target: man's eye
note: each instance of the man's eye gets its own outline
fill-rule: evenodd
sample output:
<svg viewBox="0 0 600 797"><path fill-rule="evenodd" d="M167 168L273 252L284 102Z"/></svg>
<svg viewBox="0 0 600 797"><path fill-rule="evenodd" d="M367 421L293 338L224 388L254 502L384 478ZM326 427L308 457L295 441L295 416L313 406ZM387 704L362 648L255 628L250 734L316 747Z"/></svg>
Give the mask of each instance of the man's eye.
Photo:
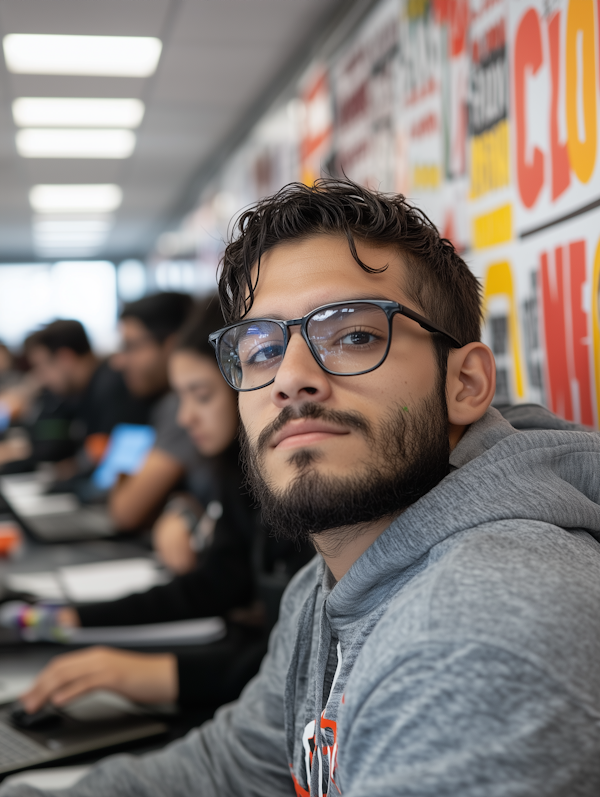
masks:
<svg viewBox="0 0 600 797"><path fill-rule="evenodd" d="M376 341L377 338L374 334L364 331L357 330L347 334L339 340L341 346L356 346L367 345Z"/></svg>
<svg viewBox="0 0 600 797"><path fill-rule="evenodd" d="M267 344L251 354L245 362L249 365L254 365L272 361L273 360L281 357L283 353L283 346L280 344Z"/></svg>

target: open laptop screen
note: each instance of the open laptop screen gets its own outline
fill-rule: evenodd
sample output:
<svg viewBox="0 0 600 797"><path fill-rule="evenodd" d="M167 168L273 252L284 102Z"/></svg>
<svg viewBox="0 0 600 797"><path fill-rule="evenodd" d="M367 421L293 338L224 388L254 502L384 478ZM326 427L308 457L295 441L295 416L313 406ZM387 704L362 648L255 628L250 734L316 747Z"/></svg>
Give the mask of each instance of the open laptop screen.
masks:
<svg viewBox="0 0 600 797"><path fill-rule="evenodd" d="M156 433L152 427L143 425L125 424L118 424L112 431L106 451L102 460L92 477L95 486L102 490L111 489L120 474L132 475L139 471L155 441Z"/></svg>

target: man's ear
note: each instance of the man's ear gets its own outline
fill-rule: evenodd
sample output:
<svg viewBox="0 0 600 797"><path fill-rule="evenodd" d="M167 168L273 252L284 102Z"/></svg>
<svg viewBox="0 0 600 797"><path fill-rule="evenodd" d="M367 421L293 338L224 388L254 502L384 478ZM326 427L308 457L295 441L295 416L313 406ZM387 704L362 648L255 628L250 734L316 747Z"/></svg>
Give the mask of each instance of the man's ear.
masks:
<svg viewBox="0 0 600 797"><path fill-rule="evenodd" d="M494 357L489 347L480 342L473 342L449 353L446 386L449 424L465 427L478 420L482 417L493 400L496 386L496 369Z"/></svg>

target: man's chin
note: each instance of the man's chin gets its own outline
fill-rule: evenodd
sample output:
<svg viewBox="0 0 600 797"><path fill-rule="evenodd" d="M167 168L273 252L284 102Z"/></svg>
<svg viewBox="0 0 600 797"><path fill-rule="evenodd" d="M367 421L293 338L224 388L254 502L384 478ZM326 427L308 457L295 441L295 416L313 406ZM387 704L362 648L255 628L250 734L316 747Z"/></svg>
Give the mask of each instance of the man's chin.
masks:
<svg viewBox="0 0 600 797"><path fill-rule="evenodd" d="M340 447L318 443L309 445L283 449L277 448L271 449L265 457L265 465L276 474L280 468L301 468L311 465L326 465L331 468L338 468L343 462L347 463L349 458L353 458L348 451L342 451Z"/></svg>

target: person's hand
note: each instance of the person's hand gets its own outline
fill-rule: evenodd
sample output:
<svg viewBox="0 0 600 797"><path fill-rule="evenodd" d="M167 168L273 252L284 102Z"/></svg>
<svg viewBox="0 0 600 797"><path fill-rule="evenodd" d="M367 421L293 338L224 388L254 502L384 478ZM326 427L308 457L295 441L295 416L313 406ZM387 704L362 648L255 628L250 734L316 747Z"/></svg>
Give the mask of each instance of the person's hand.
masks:
<svg viewBox="0 0 600 797"><path fill-rule="evenodd" d="M84 650L58 656L51 661L38 677L31 689L20 697L25 710L31 713L36 711L49 702L57 706L62 706L77 697L96 689L108 689L138 703L174 703L178 695L177 659L171 654L139 654L102 647L94 647Z"/></svg>
<svg viewBox="0 0 600 797"><path fill-rule="evenodd" d="M63 628L75 628L80 627L80 619L78 613L74 608L67 606L59 608L56 615L56 620L59 626Z"/></svg>
<svg viewBox="0 0 600 797"><path fill-rule="evenodd" d="M153 546L159 557L168 569L177 574L182 574L193 570L196 565L196 553L191 549L189 527L185 520L175 512L164 512L153 527Z"/></svg>

